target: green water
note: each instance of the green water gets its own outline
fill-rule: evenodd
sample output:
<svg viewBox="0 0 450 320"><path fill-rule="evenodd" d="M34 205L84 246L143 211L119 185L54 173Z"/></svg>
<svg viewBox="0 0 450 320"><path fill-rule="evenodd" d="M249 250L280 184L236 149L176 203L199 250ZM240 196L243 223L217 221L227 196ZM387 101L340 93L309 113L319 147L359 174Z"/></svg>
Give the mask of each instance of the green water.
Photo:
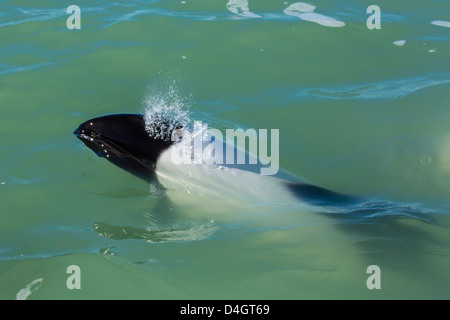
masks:
<svg viewBox="0 0 450 320"><path fill-rule="evenodd" d="M249 13L241 10L237 14L227 9L227 1L188 0L183 1L67 1L1 1L0 6L0 152L0 299L12 299L30 284L28 299L384 299L450 298L448 270L450 265L450 105L450 28L432 23L449 20L449 1L377 1L381 11L381 29L369 30L366 25L368 1L312 1L316 12L346 23L344 27L328 27L282 12L294 2L249 0ZM94 117L114 113L146 111L155 100L190 111L191 120L201 120L217 128L263 128L280 130L280 166L321 186L346 194L379 198L416 207L422 214L409 216L384 212L382 217L328 216L320 223L307 219L302 209L266 206L258 217L245 212L230 212L234 219L221 219L211 206L209 214L187 219L182 210L168 222L163 218L173 214L159 210L160 198L153 196L147 184L95 155L71 134L80 123ZM81 30L68 30L66 8L73 3L81 8ZM81 289L69 290L66 283L69 265L80 266ZM381 289L369 290L366 284L370 264L380 266ZM392 43L399 40L407 40L403 47Z"/></svg>

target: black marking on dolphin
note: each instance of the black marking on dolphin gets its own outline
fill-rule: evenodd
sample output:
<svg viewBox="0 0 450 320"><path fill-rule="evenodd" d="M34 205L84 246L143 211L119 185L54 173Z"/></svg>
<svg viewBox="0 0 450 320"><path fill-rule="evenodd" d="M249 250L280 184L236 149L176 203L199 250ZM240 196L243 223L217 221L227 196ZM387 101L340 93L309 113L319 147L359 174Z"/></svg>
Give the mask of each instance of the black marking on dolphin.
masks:
<svg viewBox="0 0 450 320"><path fill-rule="evenodd" d="M103 157L119 167L148 182L155 182L155 171L156 162L160 154L169 147L173 142L164 135L164 128L170 123L167 121L159 121L152 127L146 125L143 115L137 114L115 114L92 119L81 124L73 133L89 148L96 153L99 157ZM181 125L176 124L174 128L181 128Z"/></svg>
<svg viewBox="0 0 450 320"><path fill-rule="evenodd" d="M324 188L309 184L303 183L287 183L287 188L291 191L297 196L304 201L314 205L321 206L331 206L346 205L355 203L361 200L355 197L346 195L329 190Z"/></svg>

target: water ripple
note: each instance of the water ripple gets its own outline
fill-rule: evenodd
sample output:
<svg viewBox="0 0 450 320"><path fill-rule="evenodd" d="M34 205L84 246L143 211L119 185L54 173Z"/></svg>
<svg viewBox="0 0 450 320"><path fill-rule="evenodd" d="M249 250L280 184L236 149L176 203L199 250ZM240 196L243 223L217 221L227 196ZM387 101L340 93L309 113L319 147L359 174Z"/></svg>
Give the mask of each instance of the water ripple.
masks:
<svg viewBox="0 0 450 320"><path fill-rule="evenodd" d="M374 83L358 84L341 87L329 88L309 88L298 91L293 95L297 97L312 96L317 96L322 98L337 99L374 99L397 98L401 98L421 89L450 82L450 74L442 74L433 76L410 78L398 79Z"/></svg>

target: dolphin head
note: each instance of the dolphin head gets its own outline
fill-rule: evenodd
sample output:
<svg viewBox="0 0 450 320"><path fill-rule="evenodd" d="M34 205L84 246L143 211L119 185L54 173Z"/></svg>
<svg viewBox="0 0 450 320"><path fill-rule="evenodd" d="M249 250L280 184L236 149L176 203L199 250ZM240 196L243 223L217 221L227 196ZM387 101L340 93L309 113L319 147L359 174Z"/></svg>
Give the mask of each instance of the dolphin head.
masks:
<svg viewBox="0 0 450 320"><path fill-rule="evenodd" d="M114 164L123 169L148 182L152 182L155 177L155 172L156 162L160 154L171 146L173 143L172 135L173 131L182 127L179 123L161 118L155 118L150 121L140 114L116 114L99 117L89 120L81 124L73 133L89 148L99 156L105 158Z"/></svg>

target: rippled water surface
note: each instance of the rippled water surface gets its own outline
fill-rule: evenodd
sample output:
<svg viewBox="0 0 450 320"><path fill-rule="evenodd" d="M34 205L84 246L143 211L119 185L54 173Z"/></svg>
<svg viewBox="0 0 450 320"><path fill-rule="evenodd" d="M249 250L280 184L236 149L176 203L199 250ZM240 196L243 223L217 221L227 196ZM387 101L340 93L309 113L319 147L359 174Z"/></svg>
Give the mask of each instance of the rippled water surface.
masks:
<svg viewBox="0 0 450 320"><path fill-rule="evenodd" d="M239 0L133 1L73 1L81 10L81 30L68 30L66 4L54 0L24 1L1 1L0 6L0 152L0 299L8 299L358 299L450 299L450 232L450 92L450 6L448 1L315 1L308 2ZM272 202L269 194L266 201L248 206L234 206L240 199L230 198L228 207L213 197L200 197L195 210L173 203L149 185L95 155L71 133L81 122L105 114L151 112L156 111L191 121L201 121L221 130L232 128L279 129L279 167L322 187L368 200L354 207L309 207ZM69 290L66 284L68 266L80 266L81 289ZM381 29L369 29L367 8L374 3L381 8ZM381 289L367 289L368 266L379 266ZM187 187L184 196L187 204L194 196Z"/></svg>

